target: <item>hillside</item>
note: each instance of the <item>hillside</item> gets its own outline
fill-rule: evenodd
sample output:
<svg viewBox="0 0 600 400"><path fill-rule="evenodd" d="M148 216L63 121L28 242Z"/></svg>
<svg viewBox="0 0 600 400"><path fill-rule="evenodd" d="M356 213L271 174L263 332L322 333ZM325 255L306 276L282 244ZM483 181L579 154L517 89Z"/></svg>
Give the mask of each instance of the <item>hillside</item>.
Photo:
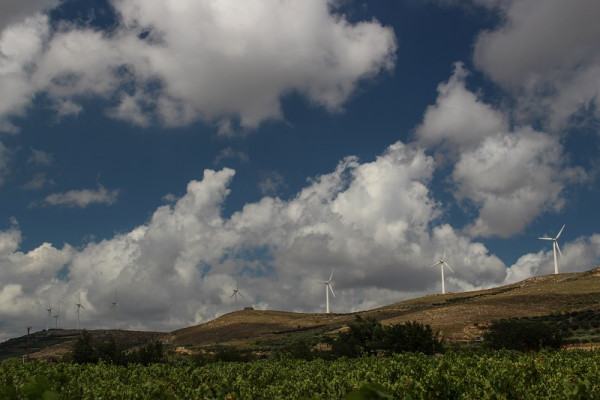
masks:
<svg viewBox="0 0 600 400"><path fill-rule="evenodd" d="M586 310L597 310L600 314L600 266L591 271L534 277L514 284L478 291L432 295L396 303L372 310L349 314L312 314L272 311L245 310L227 314L204 324L174 331L168 336L168 342L180 346L225 344L232 345L248 344L259 339L270 339L313 331L334 331L353 321L358 313L364 318L374 318L385 324L394 324L413 320L430 325L450 341L473 341L481 335L481 327L497 319L508 318L535 317Z"/></svg>
<svg viewBox="0 0 600 400"><path fill-rule="evenodd" d="M334 332L353 321L358 314L366 318L374 318L386 325L412 321L430 325L451 342L476 340L481 334L481 327L497 319L508 318L559 316L564 319L577 318L568 316L584 311L588 313L587 331L593 331L596 337L600 337L600 329L595 325L600 322L600 267L586 272L533 277L517 283L485 290L439 295L432 295L400 302L364 312L347 314L317 314L262 310L244 310L230 313L203 324L177 330L170 333L102 330L90 332L99 339L113 334L119 343L128 347L139 346L149 339L159 338L167 344L177 348L192 348L219 345L249 346L258 341L274 341L284 338L292 338L296 335L325 334ZM29 351L32 357L39 357L62 354L69 350L78 335L78 331L53 329L29 335ZM27 336L0 343L0 359L24 356L27 352Z"/></svg>

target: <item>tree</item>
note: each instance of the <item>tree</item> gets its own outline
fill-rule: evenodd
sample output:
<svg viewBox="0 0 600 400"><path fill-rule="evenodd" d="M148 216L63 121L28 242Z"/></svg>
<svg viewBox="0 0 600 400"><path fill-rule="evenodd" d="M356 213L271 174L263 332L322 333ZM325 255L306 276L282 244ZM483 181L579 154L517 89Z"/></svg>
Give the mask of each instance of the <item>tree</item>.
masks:
<svg viewBox="0 0 600 400"><path fill-rule="evenodd" d="M357 315L355 321L348 326L348 330L340 333L338 338L332 344L332 351L334 355L338 356L357 357L364 354L375 354L379 348L383 337L383 328L380 322L372 318L364 319Z"/></svg>
<svg viewBox="0 0 600 400"><path fill-rule="evenodd" d="M491 324L483 335L484 342L487 347L494 349L509 349L525 351L536 351L544 347L551 348L560 348L564 342L564 337L557 325L550 325L540 321L513 319L506 319L504 320L496 321Z"/></svg>
<svg viewBox="0 0 600 400"><path fill-rule="evenodd" d="M83 330L74 345L72 352L72 356L73 362L80 364L87 363L97 363L99 358L92 336L85 330Z"/></svg>
<svg viewBox="0 0 600 400"><path fill-rule="evenodd" d="M420 352L426 354L433 354L443 352L443 345L442 340L438 338L438 332L434 332L430 326L421 324L415 321L400 324L392 325L384 328L384 339L382 345L382 349L390 353L411 352Z"/></svg>

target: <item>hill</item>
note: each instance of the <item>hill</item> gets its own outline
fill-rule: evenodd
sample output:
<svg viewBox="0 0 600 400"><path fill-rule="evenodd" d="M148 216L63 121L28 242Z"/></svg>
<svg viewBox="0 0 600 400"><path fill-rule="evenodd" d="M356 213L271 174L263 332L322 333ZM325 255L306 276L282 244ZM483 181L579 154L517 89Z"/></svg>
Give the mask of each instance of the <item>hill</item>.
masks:
<svg viewBox="0 0 600 400"><path fill-rule="evenodd" d="M128 347L139 346L149 339L160 339L176 348L186 349L218 345L229 345L245 347L270 341L287 340L308 335L325 335L334 333L354 320L356 315L381 321L384 325L415 321L432 326L449 342L466 342L476 340L481 335L483 327L495 320L506 318L532 318L553 319L567 325L576 335L600 342L600 266L591 271L534 277L514 284L485 290L439 295L432 295L400 302L364 312L344 314L318 314L263 310L244 310L230 313L203 324L173 331L169 333L110 330L90 331L98 340L113 335L121 345ZM69 350L79 334L74 330L51 329L7 341L0 344L0 359L24 356L27 352L27 346L32 357L38 357L61 354Z"/></svg>

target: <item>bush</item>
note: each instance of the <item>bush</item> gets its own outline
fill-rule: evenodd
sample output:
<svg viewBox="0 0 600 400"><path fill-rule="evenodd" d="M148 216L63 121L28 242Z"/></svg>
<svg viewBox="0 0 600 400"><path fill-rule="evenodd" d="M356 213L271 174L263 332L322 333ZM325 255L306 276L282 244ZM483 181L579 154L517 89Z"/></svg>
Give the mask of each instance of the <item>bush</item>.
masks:
<svg viewBox="0 0 600 400"><path fill-rule="evenodd" d="M71 353L73 362L80 364L89 363L97 363L99 359L97 349L92 337L86 330L83 330L73 347L72 354Z"/></svg>
<svg viewBox="0 0 600 400"><path fill-rule="evenodd" d="M355 357L366 354L372 355L382 352L387 354L405 352L421 352L427 354L434 354L443 350L443 343L438 337L438 333L433 331L429 325L425 325L415 322L409 322L383 327L380 322L373 319L363 319L357 315L355 322L349 325L348 331L340 333L339 337L332 344L333 355L340 356Z"/></svg>
<svg viewBox="0 0 600 400"><path fill-rule="evenodd" d="M432 328L428 325L423 325L414 321L403 324L393 325L384 328L384 334L383 349L391 353L410 352L420 352L428 355L443 352L443 343L438 337L438 332L433 332Z"/></svg>
<svg viewBox="0 0 600 400"><path fill-rule="evenodd" d="M349 325L348 330L340 333L338 338L332 342L332 351L333 355L338 356L357 357L366 354L376 354L382 343L383 339L383 328L380 322L373 319L363 319L359 316L356 316L355 322Z"/></svg>
<svg viewBox="0 0 600 400"><path fill-rule="evenodd" d="M564 342L564 337L559 328L553 325L548 325L539 321L532 321L511 319L498 321L491 324L483 335L484 342L487 347L494 349L508 349L524 351L536 351L542 348L560 348Z"/></svg>
<svg viewBox="0 0 600 400"><path fill-rule="evenodd" d="M147 341L146 344L130 355L128 361L138 363L146 366L150 364L156 363L160 363L165 361L165 356L162 341L158 340Z"/></svg>

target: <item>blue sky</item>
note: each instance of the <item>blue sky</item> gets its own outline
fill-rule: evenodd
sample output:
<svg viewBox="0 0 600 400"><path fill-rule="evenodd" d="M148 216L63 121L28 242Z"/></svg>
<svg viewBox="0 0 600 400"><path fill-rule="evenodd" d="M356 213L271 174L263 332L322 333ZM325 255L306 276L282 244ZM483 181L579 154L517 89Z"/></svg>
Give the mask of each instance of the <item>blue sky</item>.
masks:
<svg viewBox="0 0 600 400"><path fill-rule="evenodd" d="M556 234L563 224L561 271L583 271L600 264L600 235L597 229L599 124L600 30L593 17L600 12L596 2L511 0L361 2L357 1L219 2L115 0L77 1L10 1L0 8L0 339L19 334L28 326L43 330L47 323L47 308L61 309L60 326L74 328L76 299L82 298L81 326L92 329L110 326L115 289L119 294L119 328L170 330L206 321L233 310L232 292L237 282L250 307L321 313L324 308L323 287L316 284L335 270L332 312L351 312L440 291L439 270L428 268L445 250L455 273L446 274L446 290L458 292L494 286L553 272L552 248L536 238Z"/></svg>

